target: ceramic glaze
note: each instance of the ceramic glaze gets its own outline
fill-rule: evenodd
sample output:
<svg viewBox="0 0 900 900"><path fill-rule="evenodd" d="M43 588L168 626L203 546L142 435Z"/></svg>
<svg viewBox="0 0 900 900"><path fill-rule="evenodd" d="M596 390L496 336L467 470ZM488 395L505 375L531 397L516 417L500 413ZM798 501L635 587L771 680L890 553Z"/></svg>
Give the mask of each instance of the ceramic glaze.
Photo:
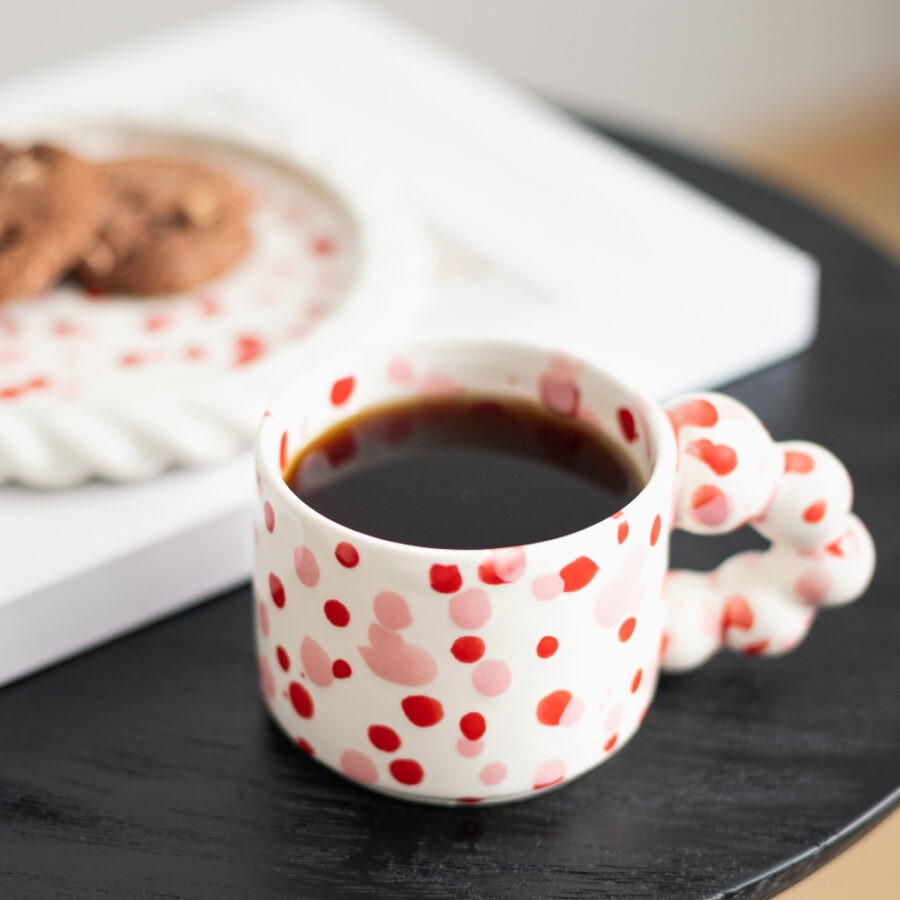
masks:
<svg viewBox="0 0 900 900"><path fill-rule="evenodd" d="M257 647L263 696L274 718L302 750L362 785L413 800L450 804L516 800L567 782L607 759L632 738L652 701L660 667L683 669L699 664L724 643L749 654L784 652L801 640L820 604L845 602L865 590L875 562L871 539L849 510L846 473L826 451L809 444L775 445L754 415L732 399L710 393L676 400L665 411L595 367L537 348L497 343L412 341L360 350L328 362L291 384L273 403L261 424L257 452L257 561L254 578ZM573 534L531 545L477 550L440 550L398 544L355 532L318 514L292 494L282 475L293 455L335 422L374 405L404 398L469 392L529 399L594 426L619 443L646 483L637 497L610 517ZM777 540L766 554L735 556L712 574L667 572L670 533L675 526L707 534L732 529L752 519Z"/></svg>

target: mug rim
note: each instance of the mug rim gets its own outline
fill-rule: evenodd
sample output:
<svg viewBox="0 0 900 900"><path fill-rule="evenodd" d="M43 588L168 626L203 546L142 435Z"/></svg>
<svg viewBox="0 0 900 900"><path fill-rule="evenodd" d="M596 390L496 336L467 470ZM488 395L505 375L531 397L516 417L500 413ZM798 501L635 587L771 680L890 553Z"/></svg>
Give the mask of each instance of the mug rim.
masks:
<svg viewBox="0 0 900 900"><path fill-rule="evenodd" d="M463 561L483 558L484 554L511 547L552 549L556 545L600 528L621 514L626 514L658 485L664 477L662 470L665 458L671 459L674 477L675 451L675 437L670 423L660 405L610 371L582 357L568 353L550 345L534 342L473 337L408 337L384 339L358 345L319 361L290 378L269 401L256 432L254 445L257 470L274 488L281 501L296 515L306 515L318 524L338 531L342 537L358 546L370 545L381 550L414 557L444 555ZM583 366L583 371L598 375L616 390L640 402L646 414L652 449L656 454L651 457L649 475L639 491L619 510L580 529L540 541L500 547L466 548L445 548L403 543L362 532L324 515L304 501L290 489L281 470L273 466L274 455L262 453L266 429L275 421L271 411L302 381L311 379L341 360L358 358L363 355L380 354L389 355L391 351L409 347L422 348L460 347L474 347L481 351L493 350L497 352L510 351L544 355L557 354Z"/></svg>

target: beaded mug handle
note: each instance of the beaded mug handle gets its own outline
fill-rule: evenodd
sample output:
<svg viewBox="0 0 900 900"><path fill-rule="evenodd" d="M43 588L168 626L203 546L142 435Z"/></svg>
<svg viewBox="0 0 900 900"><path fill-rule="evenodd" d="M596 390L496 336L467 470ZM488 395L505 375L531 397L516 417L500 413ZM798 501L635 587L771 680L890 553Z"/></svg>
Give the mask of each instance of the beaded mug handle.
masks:
<svg viewBox="0 0 900 900"><path fill-rule="evenodd" d="M709 573L670 569L662 592L667 614L662 665L667 672L687 671L701 664L723 646L750 655L777 655L792 649L805 637L819 608L849 603L863 594L874 572L875 552L871 535L851 510L853 486L845 467L830 451L816 444L800 441L774 442L758 418L740 402L722 394L700 393L677 398L665 406L676 435L679 459L674 526L696 534L722 534L748 524L772 542L767 550L735 554Z"/></svg>

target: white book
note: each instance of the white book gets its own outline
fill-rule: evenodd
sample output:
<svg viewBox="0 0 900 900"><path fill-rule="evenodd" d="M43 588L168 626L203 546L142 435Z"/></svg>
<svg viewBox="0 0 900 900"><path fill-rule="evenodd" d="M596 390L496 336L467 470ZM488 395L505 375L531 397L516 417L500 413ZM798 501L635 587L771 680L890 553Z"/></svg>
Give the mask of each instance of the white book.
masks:
<svg viewBox="0 0 900 900"><path fill-rule="evenodd" d="M6 85L0 92L0 117L44 109L90 111L175 109L189 98L217 98L242 115L257 115L353 149L399 188L436 233L446 260L434 303L420 327L427 332L494 334L554 344L612 369L658 398L737 377L801 350L812 340L816 323L818 266L808 255L609 141L589 133L549 107L359 3L328 1L283 3L223 17ZM251 567L250 513L253 483L249 453L205 470L176 471L137 485L92 484L51 495L15 487L0 488L0 683L4 683L212 595L247 578Z"/></svg>

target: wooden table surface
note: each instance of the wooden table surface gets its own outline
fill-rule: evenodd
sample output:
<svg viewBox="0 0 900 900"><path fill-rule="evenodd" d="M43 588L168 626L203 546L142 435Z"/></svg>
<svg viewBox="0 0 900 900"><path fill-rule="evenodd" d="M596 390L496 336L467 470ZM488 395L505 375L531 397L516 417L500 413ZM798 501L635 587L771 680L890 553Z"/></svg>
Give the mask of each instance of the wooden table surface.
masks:
<svg viewBox="0 0 900 900"><path fill-rule="evenodd" d="M343 781L298 752L269 721L258 697L250 628L251 602L247 587L0 691L0 897L345 897L359 895L430 897L767 896L821 864L896 805L900 780L900 413L900 276L894 265L832 222L741 177L643 142L623 138L630 146L815 254L823 264L821 332L810 352L728 386L727 390L756 409L777 439L802 438L824 443L845 460L857 484L856 510L872 530L880 554L879 567L869 594L856 604L821 616L804 645L786 658L756 661L724 653L695 674L664 678L644 727L623 753L565 789L507 808L423 809L368 793ZM678 534L674 547L676 563L709 567L724 554L755 543L747 534L702 541Z"/></svg>

